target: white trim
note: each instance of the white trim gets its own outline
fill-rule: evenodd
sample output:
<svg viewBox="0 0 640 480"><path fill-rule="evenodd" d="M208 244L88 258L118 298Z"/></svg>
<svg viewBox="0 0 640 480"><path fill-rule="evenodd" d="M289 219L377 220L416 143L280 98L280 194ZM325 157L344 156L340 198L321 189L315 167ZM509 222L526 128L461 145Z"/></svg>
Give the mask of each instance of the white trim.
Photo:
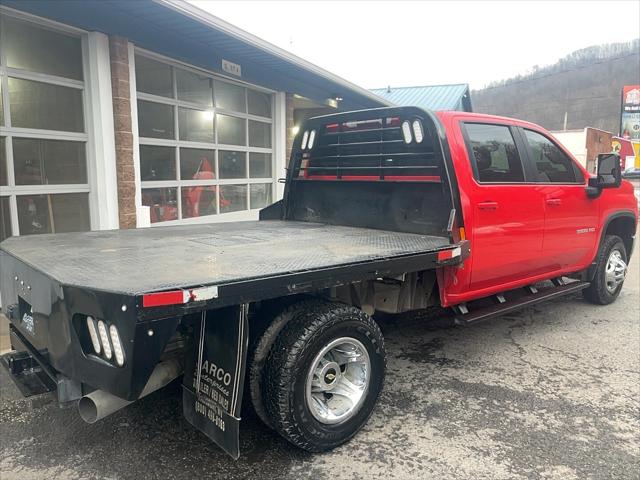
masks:
<svg viewBox="0 0 640 480"><path fill-rule="evenodd" d="M207 26L237 39L244 43L259 49L266 53L302 68L318 76L335 83L383 105L394 106L392 102L377 95L313 64L235 26L199 8L194 6L183 0L152 0L155 2Z"/></svg>
<svg viewBox="0 0 640 480"><path fill-rule="evenodd" d="M276 190L274 198L274 202L279 200L283 197L284 191L284 184L278 182L278 178L286 178L286 169L288 161L286 157L286 138L287 134L286 121L286 92L278 92L275 96L274 100L275 106L275 114L274 135L275 133L273 170L272 174L275 180Z"/></svg>
<svg viewBox="0 0 640 480"><path fill-rule="evenodd" d="M242 145L222 144L199 142L183 140L166 139L147 137L139 137L139 142L141 145L160 146L211 150L236 151L240 152L271 153L273 148L246 146Z"/></svg>
<svg viewBox="0 0 640 480"><path fill-rule="evenodd" d="M87 156L91 159L89 172L90 176L89 182L93 188L91 193L94 217L93 222L96 229L117 229L119 225L118 212L118 198L114 126L109 46L108 36L99 32L92 32L88 34L87 47L88 53L87 72L87 93L86 98L90 113L87 117L87 129L90 133L91 140L87 145Z"/></svg>
<svg viewBox="0 0 640 480"><path fill-rule="evenodd" d="M12 231L12 235L15 236L19 235L19 225L17 213L17 198L15 195L9 196L9 203L11 222Z"/></svg>
<svg viewBox="0 0 640 480"><path fill-rule="evenodd" d="M140 155L139 151L140 139L138 129L137 95L136 88L135 59L136 48L133 43L129 42L128 47L129 78L132 136L133 159L134 167L135 195L136 223L136 228L147 227L150 225L150 207L142 205L140 163Z"/></svg>
<svg viewBox="0 0 640 480"><path fill-rule="evenodd" d="M0 126L0 133L3 133L3 130L11 128L11 121L9 113L9 101L8 76L0 75L1 90L2 98L3 117L4 121L4 126ZM4 61L0 58L0 62ZM0 22L0 29L1 27L1 20ZM0 50L0 54L3 52Z"/></svg>
<svg viewBox="0 0 640 480"><path fill-rule="evenodd" d="M47 130L41 130L28 128L14 127L0 127L0 135L11 135L15 137L60 140L71 141L88 142L89 137L86 133L78 132Z"/></svg>
<svg viewBox="0 0 640 480"><path fill-rule="evenodd" d="M2 187L4 193L12 190L15 186L15 172L13 154L13 137L9 135L4 137L5 139L5 154L7 181L7 185Z"/></svg>
<svg viewBox="0 0 640 480"><path fill-rule="evenodd" d="M187 218L180 220L175 220L153 223L150 227L174 226L176 225L195 224L218 223L258 220L259 218L259 209L252 210L243 210L241 211L196 217Z"/></svg>
<svg viewBox="0 0 640 480"><path fill-rule="evenodd" d="M84 82L74 79L48 74L35 72L2 66L0 69L0 74L19 79L49 84L82 90L84 87Z"/></svg>
<svg viewBox="0 0 640 480"><path fill-rule="evenodd" d="M223 179L201 180L166 180L144 181L142 187L143 189L158 188L166 188L183 186L186 187L209 186L226 185L242 185L246 186L248 184L269 184L273 183L273 178L236 178L234 179Z"/></svg>
<svg viewBox="0 0 640 480"><path fill-rule="evenodd" d="M85 183L83 184L55 184L33 185L17 185L9 187L7 186L3 186L3 195L34 195L51 194L74 193L86 193L90 191L90 185Z"/></svg>

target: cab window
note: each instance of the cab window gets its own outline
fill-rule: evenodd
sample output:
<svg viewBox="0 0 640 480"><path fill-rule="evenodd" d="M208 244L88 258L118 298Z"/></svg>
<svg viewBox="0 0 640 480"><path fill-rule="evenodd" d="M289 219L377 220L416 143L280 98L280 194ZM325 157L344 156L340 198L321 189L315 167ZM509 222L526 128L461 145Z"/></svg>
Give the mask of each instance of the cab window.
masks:
<svg viewBox="0 0 640 480"><path fill-rule="evenodd" d="M477 180L482 183L515 183L524 182L522 163L513 137L509 127L502 125L471 123L466 123L464 127L467 138L470 159L474 165L474 174Z"/></svg>
<svg viewBox="0 0 640 480"><path fill-rule="evenodd" d="M538 181L544 183L576 183L578 179L582 180L579 170L570 157L567 156L558 146L545 136L535 131L524 129L525 137L529 146L531 160L538 175Z"/></svg>

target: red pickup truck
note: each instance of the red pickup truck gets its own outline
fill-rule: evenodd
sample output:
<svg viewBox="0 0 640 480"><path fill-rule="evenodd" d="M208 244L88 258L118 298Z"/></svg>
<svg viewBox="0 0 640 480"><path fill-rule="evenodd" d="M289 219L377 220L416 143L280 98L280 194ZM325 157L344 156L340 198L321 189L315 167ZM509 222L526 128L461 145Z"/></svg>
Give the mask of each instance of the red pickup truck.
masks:
<svg viewBox="0 0 640 480"><path fill-rule="evenodd" d="M544 128L519 120L458 112L433 113L409 106L342 113L309 119L295 140L282 200L260 211L260 221L9 238L1 244L1 292L16 352L3 359L25 393L56 388L60 403L77 402L83 420L94 422L182 376L184 414L187 420L237 459L242 398L246 390L260 419L295 445L311 451L329 450L353 437L369 418L385 380L385 343L374 319L376 312L396 313L433 307L452 307L457 324L465 325L561 295L582 291L586 300L603 306L614 301L622 288L635 237L638 213L632 186L622 179L617 155L600 155L597 175L592 177Z"/></svg>

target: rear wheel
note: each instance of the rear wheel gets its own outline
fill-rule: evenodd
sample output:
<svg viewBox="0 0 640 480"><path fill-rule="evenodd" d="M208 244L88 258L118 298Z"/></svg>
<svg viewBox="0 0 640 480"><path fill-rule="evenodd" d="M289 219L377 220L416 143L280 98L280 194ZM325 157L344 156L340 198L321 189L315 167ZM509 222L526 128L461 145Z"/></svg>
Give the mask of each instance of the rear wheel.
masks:
<svg viewBox="0 0 640 480"><path fill-rule="evenodd" d="M611 304L618 297L623 285L627 270L627 255L624 243L620 237L613 235L606 235L600 247L596 261L596 269L594 277L589 287L583 290L583 295L585 299L592 303L603 305Z"/></svg>
<svg viewBox="0 0 640 480"><path fill-rule="evenodd" d="M264 405L265 366L271 350L282 329L288 324L290 320L304 314L307 310L316 308L327 303L326 300L315 298L304 298L276 309L276 314L270 309L264 312L268 323L261 332L250 350L251 354L248 371L250 396L255 412L265 425L273 429Z"/></svg>
<svg viewBox="0 0 640 480"><path fill-rule="evenodd" d="M265 366L264 392L264 402L270 423L282 436L295 445L306 450L316 452L332 449L353 437L367 421L372 412L384 382L386 359L382 335L376 323L360 309L347 305L327 302L317 304L291 319L276 340Z"/></svg>

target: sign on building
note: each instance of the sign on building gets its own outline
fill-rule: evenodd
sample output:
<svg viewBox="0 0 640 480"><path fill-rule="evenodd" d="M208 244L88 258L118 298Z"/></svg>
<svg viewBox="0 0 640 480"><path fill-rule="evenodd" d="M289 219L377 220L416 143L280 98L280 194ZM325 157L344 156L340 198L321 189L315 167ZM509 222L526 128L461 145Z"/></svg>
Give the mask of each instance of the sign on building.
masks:
<svg viewBox="0 0 640 480"><path fill-rule="evenodd" d="M242 76L241 67L240 65L229 61L224 59L222 59L222 70L233 75L238 76Z"/></svg>
<svg viewBox="0 0 640 480"><path fill-rule="evenodd" d="M620 135L621 137L632 140L640 141L640 85L631 85L629 86L624 86L622 92L622 101Z"/></svg>

